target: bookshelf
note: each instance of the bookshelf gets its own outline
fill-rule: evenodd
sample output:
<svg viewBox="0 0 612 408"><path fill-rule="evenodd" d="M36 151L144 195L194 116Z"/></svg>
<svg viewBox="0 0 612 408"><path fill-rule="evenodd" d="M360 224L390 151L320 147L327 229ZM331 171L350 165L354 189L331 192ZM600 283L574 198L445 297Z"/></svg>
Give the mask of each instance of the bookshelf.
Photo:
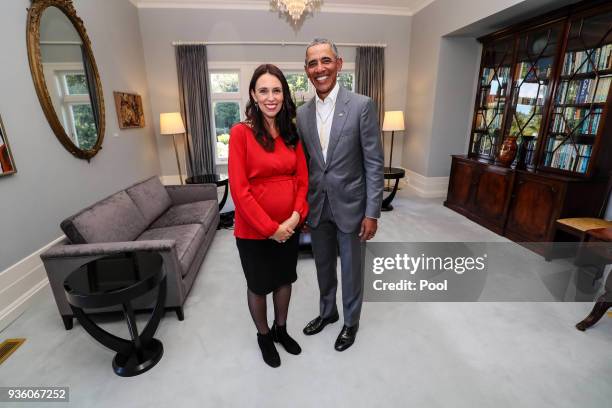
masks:
<svg viewBox="0 0 612 408"><path fill-rule="evenodd" d="M447 199L444 205L496 232L518 242L552 241L556 239L554 225L556 219L566 217L585 217L597 215L605 198L605 188L612 165L612 120L609 113L612 83L612 1L586 0L508 27L479 39L482 43L482 58L475 98L473 119L467 155L453 155ZM510 167L503 167L496 161L502 142L510 136L517 137L517 143L525 152L525 160L519 164L517 159Z"/></svg>
<svg viewBox="0 0 612 408"><path fill-rule="evenodd" d="M517 136L517 143L526 145L525 167L532 168L535 163L536 148L543 133L554 77L555 66L557 62L559 49L562 43L563 23L557 22L520 33L517 39L517 49L513 80L512 97L509 112L509 120L504 136L512 135Z"/></svg>
<svg viewBox="0 0 612 408"><path fill-rule="evenodd" d="M568 35L555 97L550 126L544 148L542 167L569 174L590 175L593 167L596 148L602 138L602 117L606 109L612 81L612 34L610 30L610 21L612 21L612 11L606 13L581 16L569 20Z"/></svg>
<svg viewBox="0 0 612 408"><path fill-rule="evenodd" d="M509 38L486 45L483 50L482 64L472 132L474 136L471 143L471 153L476 156L484 158L490 158L495 156L501 142L501 132L506 110L506 103L508 95L514 43L513 38Z"/></svg>

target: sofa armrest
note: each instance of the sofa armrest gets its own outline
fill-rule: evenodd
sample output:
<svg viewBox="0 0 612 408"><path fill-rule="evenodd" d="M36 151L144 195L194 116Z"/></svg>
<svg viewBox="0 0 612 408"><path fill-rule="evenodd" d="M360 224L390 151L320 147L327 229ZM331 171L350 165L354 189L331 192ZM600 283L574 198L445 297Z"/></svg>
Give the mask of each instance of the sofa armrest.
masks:
<svg viewBox="0 0 612 408"><path fill-rule="evenodd" d="M170 196L174 206L177 205L201 201L213 200L218 201L217 186L211 183L212 184L199 184L175 185L165 186L166 190Z"/></svg>
<svg viewBox="0 0 612 408"><path fill-rule="evenodd" d="M173 240L145 240L141 241L115 242L85 244L61 244L54 246L40 255L43 260L57 258L100 256L111 255L120 253L140 251L161 252L167 252L172 250L177 243Z"/></svg>

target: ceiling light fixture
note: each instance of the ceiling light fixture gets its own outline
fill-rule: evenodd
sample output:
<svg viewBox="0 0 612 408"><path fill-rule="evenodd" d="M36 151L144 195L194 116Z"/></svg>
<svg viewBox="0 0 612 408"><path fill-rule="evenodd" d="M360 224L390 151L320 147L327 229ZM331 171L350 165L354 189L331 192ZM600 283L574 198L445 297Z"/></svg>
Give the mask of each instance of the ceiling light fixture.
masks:
<svg viewBox="0 0 612 408"><path fill-rule="evenodd" d="M307 13L312 11L314 7L321 0L271 0L281 12L286 13L290 16L294 24L298 22L302 17L303 13Z"/></svg>

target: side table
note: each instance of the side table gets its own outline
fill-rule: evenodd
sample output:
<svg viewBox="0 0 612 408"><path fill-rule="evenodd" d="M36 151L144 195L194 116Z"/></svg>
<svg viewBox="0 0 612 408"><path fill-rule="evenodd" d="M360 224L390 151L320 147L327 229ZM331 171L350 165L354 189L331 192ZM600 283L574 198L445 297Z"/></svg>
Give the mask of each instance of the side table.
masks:
<svg viewBox="0 0 612 408"><path fill-rule="evenodd" d="M228 196L228 176L221 174L204 174L202 175L197 175L189 177L185 180L186 184L215 184L219 187L224 187L224 191L223 196L219 204L219 212L223 208L227 200Z"/></svg>
<svg viewBox="0 0 612 408"><path fill-rule="evenodd" d="M405 170L400 168L388 167L384 167L384 180L395 180L393 188L391 192L387 197L383 199L381 211L390 211L394 209L391 203L395 196L397 192L399 184L399 180L405 176Z"/></svg>
<svg viewBox="0 0 612 408"><path fill-rule="evenodd" d="M146 372L159 362L163 354L163 344L153 337L163 315L166 295L166 277L162 267L163 261L159 254L151 252L136 252L99 258L82 266L70 274L63 283L66 296L75 316L84 329L98 342L116 352L112 365L115 373L123 377L135 376ZM95 324L83 309L94 309L111 307L121 305L129 329L131 340L122 339L112 334ZM155 289L158 291L157 300L150 318L143 331L139 334L131 301Z"/></svg>

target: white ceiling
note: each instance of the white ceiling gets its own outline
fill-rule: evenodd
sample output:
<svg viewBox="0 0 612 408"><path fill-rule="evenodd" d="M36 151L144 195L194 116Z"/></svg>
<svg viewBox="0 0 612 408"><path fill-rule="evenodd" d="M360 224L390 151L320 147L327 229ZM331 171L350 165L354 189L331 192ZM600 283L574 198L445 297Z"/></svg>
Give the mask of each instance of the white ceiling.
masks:
<svg viewBox="0 0 612 408"><path fill-rule="evenodd" d="M349 13L368 14L401 15L411 16L435 0L321 0L317 12ZM139 8L194 8L217 9L244 10L271 10L271 2L268 0L227 0L223 1L203 0L129 0Z"/></svg>

